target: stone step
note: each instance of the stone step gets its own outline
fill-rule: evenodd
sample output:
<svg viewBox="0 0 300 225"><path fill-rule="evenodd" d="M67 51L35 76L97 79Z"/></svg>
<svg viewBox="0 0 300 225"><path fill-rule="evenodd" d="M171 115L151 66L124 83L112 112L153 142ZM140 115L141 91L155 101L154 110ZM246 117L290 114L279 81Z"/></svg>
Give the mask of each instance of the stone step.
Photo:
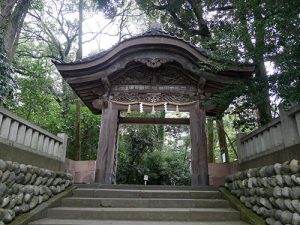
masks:
<svg viewBox="0 0 300 225"><path fill-rule="evenodd" d="M215 221L195 222L191 222L163 221L124 221L104 220L100 221L96 220L77 220L57 219L43 219L31 223L28 225L250 225L246 223L241 221Z"/></svg>
<svg viewBox="0 0 300 225"><path fill-rule="evenodd" d="M54 219L69 219L92 220L134 220L157 221L223 221L240 220L240 213L234 209L228 208L178 208L174 209L164 208L94 208L60 207L48 209L48 217Z"/></svg>
<svg viewBox="0 0 300 225"><path fill-rule="evenodd" d="M133 185L119 184L115 185L103 184L77 184L74 186L77 186L79 188L85 188L104 189L117 189L136 190L184 190L203 191L217 191L218 189L217 187L207 186L185 186L165 185Z"/></svg>
<svg viewBox="0 0 300 225"><path fill-rule="evenodd" d="M225 200L221 199L155 199L133 198L87 198L71 197L62 199L62 206L67 207L107 207L130 208L229 208L229 202Z"/></svg>
<svg viewBox="0 0 300 225"><path fill-rule="evenodd" d="M75 190L74 191L73 197L85 197L108 198L149 198L172 199L214 199L221 198L220 192L216 191L200 191L166 190L137 190L115 189L102 189L84 188L80 188Z"/></svg>

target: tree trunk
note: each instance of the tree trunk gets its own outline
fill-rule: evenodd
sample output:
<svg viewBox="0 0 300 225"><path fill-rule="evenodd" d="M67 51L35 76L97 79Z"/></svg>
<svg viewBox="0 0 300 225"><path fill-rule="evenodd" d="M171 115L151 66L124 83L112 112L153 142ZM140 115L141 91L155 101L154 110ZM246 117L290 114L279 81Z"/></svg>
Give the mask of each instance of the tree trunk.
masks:
<svg viewBox="0 0 300 225"><path fill-rule="evenodd" d="M207 122L208 139L208 162L210 163L214 163L215 159L214 154L214 120L210 118L209 118Z"/></svg>
<svg viewBox="0 0 300 225"><path fill-rule="evenodd" d="M20 0L18 1L8 1L2 5L4 7L1 9L0 22L0 28L2 33L0 35L2 35L3 39L3 43L0 43L4 46L1 46L1 50L5 51L7 55L8 62L12 62L13 60L20 33L27 13L30 6L30 0Z"/></svg>
<svg viewBox="0 0 300 225"><path fill-rule="evenodd" d="M83 4L84 4L83 0L79 0L79 23L78 40L78 49L76 57L77 61L78 60L82 59L83 54L83 50L82 46L83 44L82 40L83 32L82 25L83 27Z"/></svg>
<svg viewBox="0 0 300 225"><path fill-rule="evenodd" d="M13 9L16 4L17 4L18 0L3 0L1 1L0 2L0 10L1 8L0 17L0 27L2 27L6 22L7 24L7 19L9 18Z"/></svg>
<svg viewBox="0 0 300 225"><path fill-rule="evenodd" d="M75 160L81 160L81 139L80 135L81 125L81 100L78 98L76 101L76 108L75 127L75 131L74 129L75 135L74 134L75 137ZM78 60L82 59L82 35L83 15L83 0L79 0L79 28L78 45L78 49L76 57L76 60Z"/></svg>
<svg viewBox="0 0 300 225"><path fill-rule="evenodd" d="M219 145L221 153L225 154L225 162L228 163L229 161L228 147L227 146L226 135L225 133L223 120L222 118L217 120L217 130L219 142Z"/></svg>
<svg viewBox="0 0 300 225"><path fill-rule="evenodd" d="M271 113L271 109L269 95L269 90L268 79L264 62L264 53L266 49L265 41L266 31L266 27L265 20L262 15L264 10L261 8L260 1L254 1L253 8L253 13L254 19L253 23L256 24L255 29L255 44L252 43L251 38L251 33L248 27L248 21L245 13L238 10L238 17L241 23L243 28L242 32L243 34L243 38L242 40L246 49L252 57L255 63L256 67L255 72L255 76L258 80L260 89L260 100L256 104L258 111L258 121L260 126L261 126L271 121L272 117Z"/></svg>
<svg viewBox="0 0 300 225"><path fill-rule="evenodd" d="M74 137L75 155L75 160L81 160L81 137L80 133L81 121L81 103L79 97L76 101L76 107L75 122Z"/></svg>
<svg viewBox="0 0 300 225"><path fill-rule="evenodd" d="M255 72L259 83L261 97L259 101L257 102L258 114L258 121L260 126L261 126L268 123L272 120L271 109L269 95L269 87L267 74L263 58L256 63L256 68Z"/></svg>
<svg viewBox="0 0 300 225"><path fill-rule="evenodd" d="M253 11L255 28L255 52L253 52L256 57L255 57L254 61L256 65L255 73L259 83L260 91L260 97L257 106L259 114L258 115L258 119L260 126L264 125L271 121L272 118L271 111L269 92L269 87L267 74L266 69L264 63L264 54L266 50L265 38L266 36L266 21L262 16L264 9L261 8L260 1L256 1L255 7Z"/></svg>

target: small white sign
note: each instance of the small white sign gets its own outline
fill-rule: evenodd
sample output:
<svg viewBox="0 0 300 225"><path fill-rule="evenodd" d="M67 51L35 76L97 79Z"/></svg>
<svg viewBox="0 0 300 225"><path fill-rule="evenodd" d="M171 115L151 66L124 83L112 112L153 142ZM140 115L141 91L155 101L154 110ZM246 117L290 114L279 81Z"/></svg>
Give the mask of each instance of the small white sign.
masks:
<svg viewBox="0 0 300 225"><path fill-rule="evenodd" d="M223 163L226 163L226 157L225 153L222 153L222 159Z"/></svg>
<svg viewBox="0 0 300 225"><path fill-rule="evenodd" d="M148 181L148 175L144 175L144 181Z"/></svg>

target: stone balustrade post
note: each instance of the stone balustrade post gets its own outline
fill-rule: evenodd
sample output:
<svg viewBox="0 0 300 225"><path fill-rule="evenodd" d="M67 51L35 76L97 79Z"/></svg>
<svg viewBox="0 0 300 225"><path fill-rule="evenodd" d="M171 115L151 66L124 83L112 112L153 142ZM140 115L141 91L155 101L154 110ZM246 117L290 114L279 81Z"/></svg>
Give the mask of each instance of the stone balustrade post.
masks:
<svg viewBox="0 0 300 225"><path fill-rule="evenodd" d="M60 151L59 151L57 156L64 162L66 157L67 145L67 141L68 137L67 134L63 133L58 133L57 136L61 138L63 141L63 142L60 148Z"/></svg>
<svg viewBox="0 0 300 225"><path fill-rule="evenodd" d="M282 106L280 106L279 109L280 115L282 136L284 147L286 148L293 145L297 144L296 142L298 138L298 135L297 124L295 120L295 117L291 116L290 116L288 111L284 110Z"/></svg>
<svg viewBox="0 0 300 225"><path fill-rule="evenodd" d="M246 150L244 145L242 144L241 139L247 134L243 133L238 133L236 137L236 144L237 148L238 160L240 162L242 161L245 155L245 150Z"/></svg>

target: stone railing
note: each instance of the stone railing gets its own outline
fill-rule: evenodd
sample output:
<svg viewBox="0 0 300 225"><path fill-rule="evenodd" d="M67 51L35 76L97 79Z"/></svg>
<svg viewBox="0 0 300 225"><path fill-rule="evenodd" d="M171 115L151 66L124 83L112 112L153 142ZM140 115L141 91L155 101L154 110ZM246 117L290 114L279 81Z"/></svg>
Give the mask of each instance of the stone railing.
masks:
<svg viewBox="0 0 300 225"><path fill-rule="evenodd" d="M0 225L7 224L11 222L16 216L30 211L40 204L41 204L72 185L73 181L72 175L66 173L53 171L46 169L30 165L21 164L17 162L7 161L0 159L0 178L1 176L0 185Z"/></svg>
<svg viewBox="0 0 300 225"><path fill-rule="evenodd" d="M300 144L300 105L294 107L288 111L284 111L283 109L280 109L280 117L275 119L268 124L258 129L247 135L243 134L239 134L237 138L238 156L240 162L242 162L258 158L271 153L282 150L286 149L295 145Z"/></svg>
<svg viewBox="0 0 300 225"><path fill-rule="evenodd" d="M277 163L273 165L247 169L228 176L224 179L226 180L225 186L229 189L231 193L238 197L244 205L265 219L268 225L293 224L300 224L300 179L299 174L300 168L298 160L290 160L292 161L287 161L281 164Z"/></svg>
<svg viewBox="0 0 300 225"><path fill-rule="evenodd" d="M26 121L26 120L3 108L0 108L0 143L10 146L49 158L63 162L65 161L66 154L67 140L67 135L62 133L56 136L30 122Z"/></svg>

